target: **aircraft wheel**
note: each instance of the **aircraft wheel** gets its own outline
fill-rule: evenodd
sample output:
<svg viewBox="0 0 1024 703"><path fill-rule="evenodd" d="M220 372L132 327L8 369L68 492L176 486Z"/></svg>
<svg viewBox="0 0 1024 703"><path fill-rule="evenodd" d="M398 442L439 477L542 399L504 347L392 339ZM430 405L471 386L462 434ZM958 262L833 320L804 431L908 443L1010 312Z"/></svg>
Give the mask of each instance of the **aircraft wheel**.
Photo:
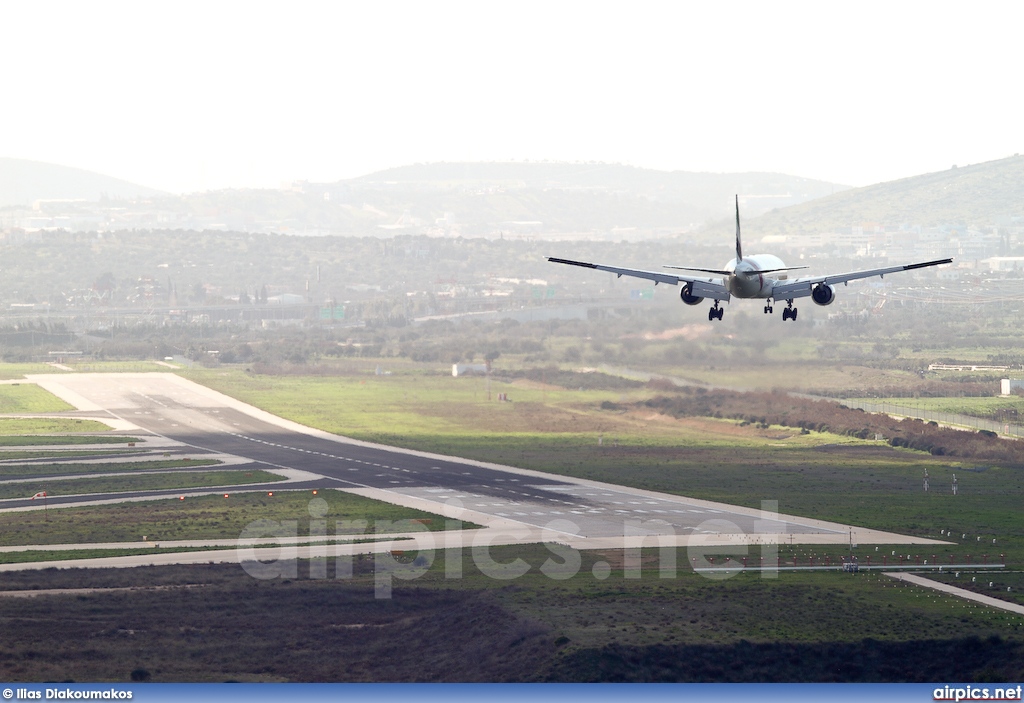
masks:
<svg viewBox="0 0 1024 703"><path fill-rule="evenodd" d="M717 313L717 318L720 322L723 318L724 314L724 309L720 308Z"/></svg>
<svg viewBox="0 0 1024 703"><path fill-rule="evenodd" d="M711 321L716 320L715 309L713 308L709 310L708 316L708 320Z"/></svg>
<svg viewBox="0 0 1024 703"><path fill-rule="evenodd" d="M786 308L787 309L784 309L782 314L783 320L783 321L787 321L790 317L790 309Z"/></svg>
<svg viewBox="0 0 1024 703"><path fill-rule="evenodd" d="M793 308L791 316L791 319L795 322L797 318L797 314L798 312L797 308Z"/></svg>

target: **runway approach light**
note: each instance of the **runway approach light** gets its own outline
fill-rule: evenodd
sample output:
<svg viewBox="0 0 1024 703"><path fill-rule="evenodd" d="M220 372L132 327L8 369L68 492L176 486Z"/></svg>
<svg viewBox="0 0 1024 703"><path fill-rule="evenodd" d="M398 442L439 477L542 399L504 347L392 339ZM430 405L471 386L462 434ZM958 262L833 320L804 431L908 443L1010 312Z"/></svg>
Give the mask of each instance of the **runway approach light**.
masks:
<svg viewBox="0 0 1024 703"><path fill-rule="evenodd" d="M313 489L312 492L313 495L317 495L318 492L317 489Z"/></svg>
<svg viewBox="0 0 1024 703"><path fill-rule="evenodd" d="M222 496L226 499L229 498L229 494L226 493Z"/></svg>
<svg viewBox="0 0 1024 703"><path fill-rule="evenodd" d="M273 496L273 492L271 491L272 492L268 492L268 497L272 497Z"/></svg>
<svg viewBox="0 0 1024 703"><path fill-rule="evenodd" d="M184 501L185 497L182 495L183 496L179 496L179 501Z"/></svg>

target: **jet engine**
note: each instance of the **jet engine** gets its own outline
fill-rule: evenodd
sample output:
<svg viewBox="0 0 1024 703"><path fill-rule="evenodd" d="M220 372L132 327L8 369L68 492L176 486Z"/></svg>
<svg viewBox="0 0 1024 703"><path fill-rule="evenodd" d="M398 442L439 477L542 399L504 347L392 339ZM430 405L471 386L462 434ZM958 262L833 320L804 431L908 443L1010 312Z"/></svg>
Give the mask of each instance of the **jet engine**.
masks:
<svg viewBox="0 0 1024 703"><path fill-rule="evenodd" d="M703 297L699 297L692 295L692 284L687 284L681 289L680 296L682 301L688 305L699 305L704 299Z"/></svg>
<svg viewBox="0 0 1024 703"><path fill-rule="evenodd" d="M835 299L835 293L833 288L824 283L820 283L813 288L811 295L813 302L821 306L826 306L832 304Z"/></svg>

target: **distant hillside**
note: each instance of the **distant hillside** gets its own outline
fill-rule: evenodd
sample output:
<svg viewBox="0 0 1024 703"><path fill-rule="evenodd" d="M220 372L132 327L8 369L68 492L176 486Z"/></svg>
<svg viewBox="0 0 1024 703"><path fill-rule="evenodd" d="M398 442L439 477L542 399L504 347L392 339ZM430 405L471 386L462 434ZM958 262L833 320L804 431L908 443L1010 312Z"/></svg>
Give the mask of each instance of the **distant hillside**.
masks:
<svg viewBox="0 0 1024 703"><path fill-rule="evenodd" d="M750 223L748 230L753 234L786 234L813 233L844 227L877 224L914 224L929 226L958 223L976 225L1006 225L1024 220L1024 157L1016 155L1008 158L936 172L845 191L809 202L769 212Z"/></svg>
<svg viewBox="0 0 1024 703"><path fill-rule="evenodd" d="M299 182L286 189L228 189L175 196L82 170L11 159L0 159L0 206L16 204L26 207L38 200L87 200L94 204L49 202L27 214L8 214L8 223L28 229L92 229L151 228L156 221L165 229L201 230L206 229L354 236L375 236L428 234L460 237L583 237L619 241L671 236L732 215L734 194L738 194L745 218L845 190L845 186L774 173L721 174L660 171L613 164L519 163L442 163L409 165L334 183ZM103 195L116 202L116 209L96 203ZM123 203L140 197L143 202Z"/></svg>
<svg viewBox="0 0 1024 703"><path fill-rule="evenodd" d="M119 179L80 169L26 160L0 157L0 208L15 205L28 206L37 200L68 199L79 199L97 201L104 197L116 199L127 199L165 195L159 191Z"/></svg>
<svg viewBox="0 0 1024 703"><path fill-rule="evenodd" d="M375 187L394 193L406 192L456 193L486 188L497 189L529 210L541 207L542 193L577 194L579 200L612 195L624 210L617 226L637 226L654 223L639 213L626 215L630 209L660 211L656 217L659 224L673 226L695 224L730 215L733 196L739 194L745 211L752 216L772 209L796 204L848 189L846 186L776 173L704 173L647 169L616 164L578 163L511 162L507 163L435 163L410 165L379 172L345 182L355 189ZM558 214L536 212L534 219L555 219ZM597 204L596 210L606 210L608 206Z"/></svg>

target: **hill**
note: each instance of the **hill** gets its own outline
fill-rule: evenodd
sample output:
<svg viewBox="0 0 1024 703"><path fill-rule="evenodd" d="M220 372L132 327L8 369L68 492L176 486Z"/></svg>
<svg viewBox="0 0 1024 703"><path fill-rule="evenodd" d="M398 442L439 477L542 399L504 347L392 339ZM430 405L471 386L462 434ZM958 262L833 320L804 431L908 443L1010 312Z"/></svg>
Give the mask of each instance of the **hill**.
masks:
<svg viewBox="0 0 1024 703"><path fill-rule="evenodd" d="M248 231L374 236L425 234L469 237L528 236L632 240L673 235L731 215L733 195L739 192L744 212L752 215L830 194L847 186L773 173L716 174L660 171L613 164L520 163L438 163L409 165L332 183L297 182L285 190L223 190L189 194L175 203L161 202L162 210L180 212L182 229L201 229L206 216L233 229Z"/></svg>
<svg viewBox="0 0 1024 703"><path fill-rule="evenodd" d="M17 206L28 206L38 200L77 200L98 201L104 197L115 199L128 199L166 195L159 191L112 177L81 169L27 160L10 158L0 158L0 207Z"/></svg>
<svg viewBox="0 0 1024 703"><path fill-rule="evenodd" d="M830 194L845 186L775 173L720 174L658 171L614 164L520 163L446 163L416 164L331 183L297 182L285 189L226 189L175 196L82 170L13 159L0 159L0 206L20 205L23 209L40 200L49 200L29 212L6 214L7 225L29 229L67 229L71 231L148 228L158 221L164 229L203 230L207 229L351 236L418 234L471 237L544 237L634 240L673 235L731 215L733 194L739 193L744 212L752 215ZM118 201L116 209L99 202L103 196Z"/></svg>
<svg viewBox="0 0 1024 703"><path fill-rule="evenodd" d="M813 233L846 227L878 224L935 226L949 224L967 224L979 226L1007 226L1024 218L1024 157L1016 155L1008 158L931 173L844 191L808 202L769 212L751 222L749 231L763 235Z"/></svg>
<svg viewBox="0 0 1024 703"><path fill-rule="evenodd" d="M556 224L562 230L621 227L684 227L731 215L733 195L739 193L745 210L752 215L830 195L849 186L775 173L707 173L653 170L618 164L513 162L509 163L440 163L418 164L389 169L345 182L353 190L363 191L373 189L418 200L429 193L432 200L447 203L446 209L473 213L470 219L494 221L531 219Z"/></svg>

